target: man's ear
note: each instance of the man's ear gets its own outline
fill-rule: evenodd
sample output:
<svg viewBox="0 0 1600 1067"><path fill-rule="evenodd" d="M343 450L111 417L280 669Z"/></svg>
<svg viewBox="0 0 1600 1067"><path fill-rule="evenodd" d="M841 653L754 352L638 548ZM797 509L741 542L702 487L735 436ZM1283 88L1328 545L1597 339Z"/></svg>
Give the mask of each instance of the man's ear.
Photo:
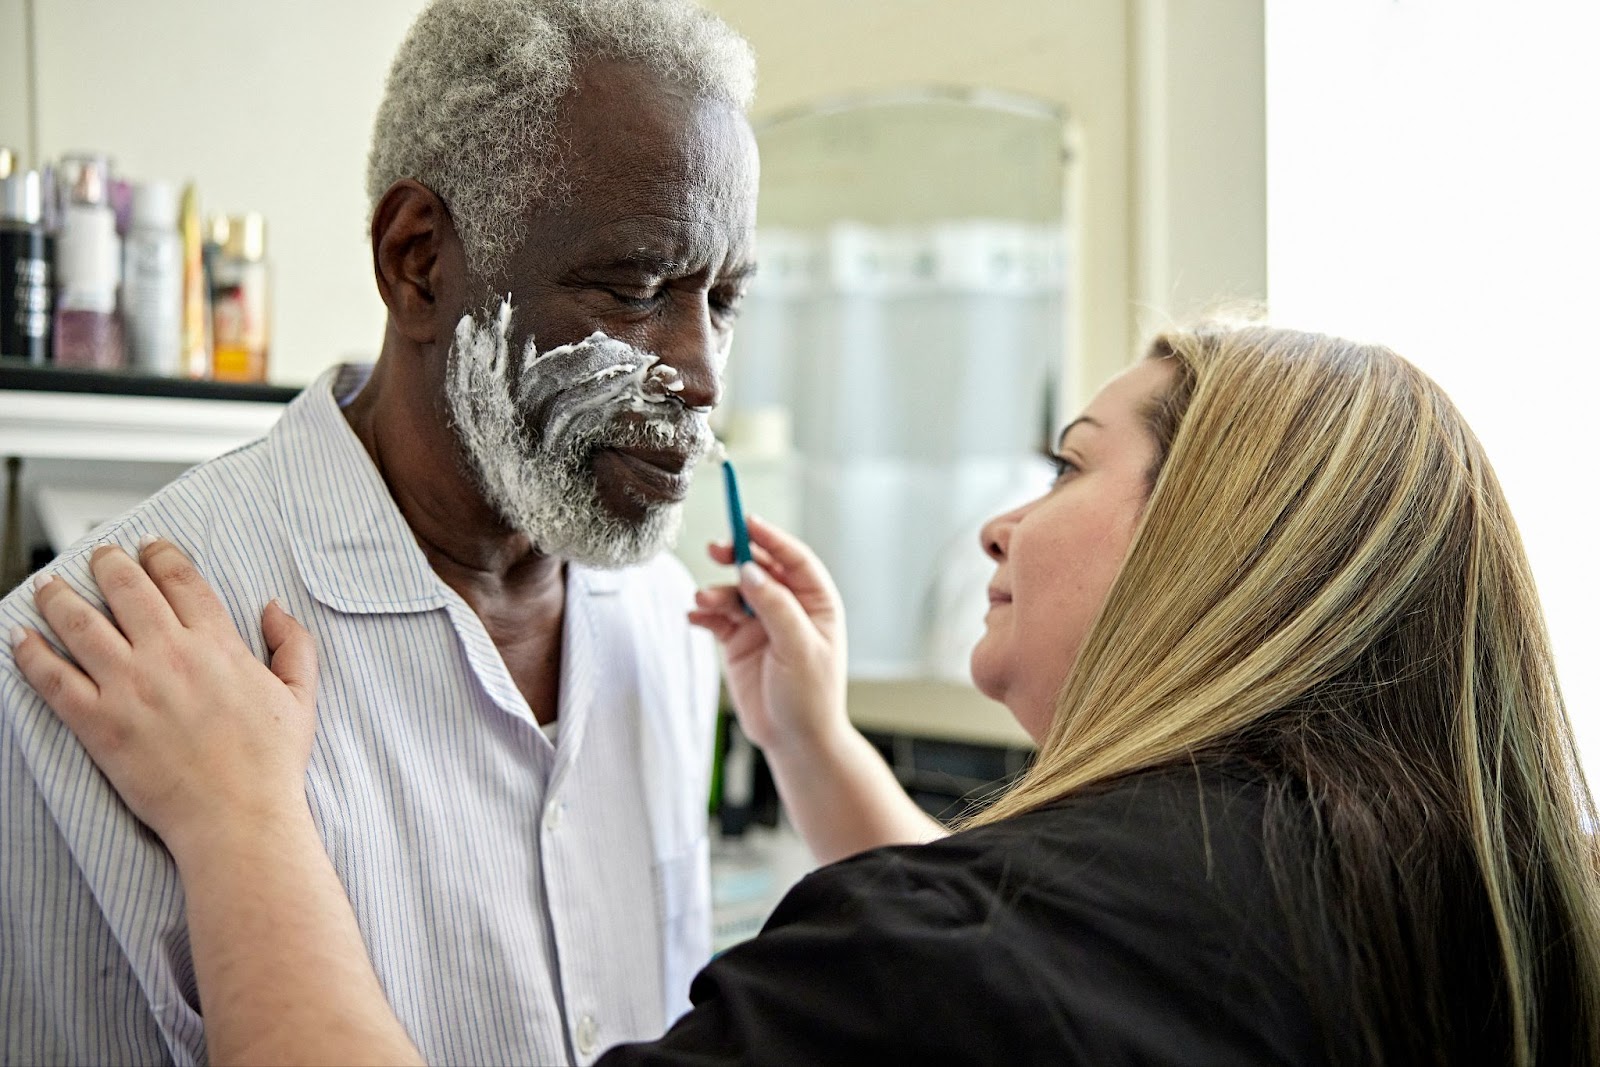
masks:
<svg viewBox="0 0 1600 1067"><path fill-rule="evenodd" d="M439 196L416 180L404 179L391 186L378 203L371 222L371 239L375 280L392 322L405 338L422 345L438 341L441 303L448 307L452 290L460 288L464 256L447 208Z"/></svg>

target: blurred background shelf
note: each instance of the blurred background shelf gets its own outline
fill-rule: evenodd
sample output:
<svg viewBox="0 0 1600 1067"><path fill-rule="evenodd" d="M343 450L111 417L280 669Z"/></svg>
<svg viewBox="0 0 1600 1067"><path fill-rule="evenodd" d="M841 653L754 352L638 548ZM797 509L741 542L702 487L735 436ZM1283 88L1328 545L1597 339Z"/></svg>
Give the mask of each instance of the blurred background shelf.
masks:
<svg viewBox="0 0 1600 1067"><path fill-rule="evenodd" d="M22 393L0 389L0 457L49 458L111 462L152 461L191 465L213 457L260 436L276 419L283 405L271 403L174 398Z"/></svg>
<svg viewBox="0 0 1600 1067"><path fill-rule="evenodd" d="M854 680L849 683L848 696L851 719L859 728L869 732L913 735L930 739L1004 748L1031 748L1032 742L1005 707L981 695L969 685L937 680Z"/></svg>
<svg viewBox="0 0 1600 1067"><path fill-rule="evenodd" d="M262 435L298 390L280 387L245 385L34 367L0 362L0 457L195 464Z"/></svg>
<svg viewBox="0 0 1600 1067"><path fill-rule="evenodd" d="M298 390L280 387L183 380L19 365L0 359L0 463L4 464L3 521L0 525L0 595L57 552L177 477L187 468L257 439L269 429Z"/></svg>
<svg viewBox="0 0 1600 1067"><path fill-rule="evenodd" d="M152 396L285 403L300 391L295 387L207 380L197 380L139 374L132 372L113 372L64 368L51 365L39 366L0 356L0 390L79 393L136 396Z"/></svg>

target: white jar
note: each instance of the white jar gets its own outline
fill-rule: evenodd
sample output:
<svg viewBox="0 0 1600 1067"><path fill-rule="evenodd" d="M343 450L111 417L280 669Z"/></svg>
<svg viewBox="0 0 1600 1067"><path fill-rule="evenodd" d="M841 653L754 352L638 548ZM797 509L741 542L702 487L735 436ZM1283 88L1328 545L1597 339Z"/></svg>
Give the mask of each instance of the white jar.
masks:
<svg viewBox="0 0 1600 1067"><path fill-rule="evenodd" d="M133 368L146 374L178 376L181 366L183 296L183 248L178 226L178 200L175 188L164 181L139 184L134 191L130 223L125 245L123 312L129 361Z"/></svg>

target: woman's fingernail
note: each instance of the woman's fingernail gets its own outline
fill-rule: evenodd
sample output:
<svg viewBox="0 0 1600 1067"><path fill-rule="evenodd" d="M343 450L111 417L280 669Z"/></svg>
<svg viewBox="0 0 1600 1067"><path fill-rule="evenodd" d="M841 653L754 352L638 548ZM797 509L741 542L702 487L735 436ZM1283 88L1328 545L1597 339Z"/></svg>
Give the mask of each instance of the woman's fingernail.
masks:
<svg viewBox="0 0 1600 1067"><path fill-rule="evenodd" d="M53 575L45 572L41 572L34 577L33 584L35 591L40 591L53 580Z"/></svg>
<svg viewBox="0 0 1600 1067"><path fill-rule="evenodd" d="M13 626L9 632L9 640L12 647L16 648L27 638L27 631L19 626Z"/></svg>
<svg viewBox="0 0 1600 1067"><path fill-rule="evenodd" d="M755 587L763 585L767 580L767 575L755 562L746 562L739 567L742 578L751 586Z"/></svg>
<svg viewBox="0 0 1600 1067"><path fill-rule="evenodd" d="M138 539L137 547L141 552L153 545L161 539L156 534L145 534Z"/></svg>

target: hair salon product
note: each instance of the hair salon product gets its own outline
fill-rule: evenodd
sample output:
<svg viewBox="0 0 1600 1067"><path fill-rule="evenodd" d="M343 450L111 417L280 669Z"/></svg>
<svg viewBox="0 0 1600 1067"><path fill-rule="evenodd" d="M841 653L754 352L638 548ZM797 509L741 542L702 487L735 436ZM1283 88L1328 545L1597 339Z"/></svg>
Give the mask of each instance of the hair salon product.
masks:
<svg viewBox="0 0 1600 1067"><path fill-rule="evenodd" d="M225 214L216 214L206 219L202 228L201 259L208 302L214 303L217 288L218 264L227 245L230 231L230 218ZM212 323L208 317L208 330Z"/></svg>
<svg viewBox="0 0 1600 1067"><path fill-rule="evenodd" d="M0 146L0 180L7 179L18 171L17 154L15 150L4 146Z"/></svg>
<svg viewBox="0 0 1600 1067"><path fill-rule="evenodd" d="M192 183L186 186L182 195L180 213L180 237L182 249L182 311L179 373L185 377L199 379L209 377L211 365L211 295L202 258L202 233L197 189Z"/></svg>
<svg viewBox="0 0 1600 1067"><path fill-rule="evenodd" d="M52 240L42 224L43 190L41 176L36 171L15 172L0 182L0 312L0 356L19 357L37 365L50 360Z"/></svg>
<svg viewBox="0 0 1600 1067"><path fill-rule="evenodd" d="M41 223L45 233L51 236L52 240L59 231L61 210L61 202L57 194L57 180L53 164L46 162L39 168L42 203Z"/></svg>
<svg viewBox="0 0 1600 1067"><path fill-rule="evenodd" d="M57 297L53 328L54 359L61 366L114 370L125 363L122 332L116 302L121 270L121 243L117 235L114 213L106 201L102 173L92 165L80 169L63 210L55 248Z"/></svg>
<svg viewBox="0 0 1600 1067"><path fill-rule="evenodd" d="M267 377L268 337L268 272L265 257L265 221L260 214L250 213L230 218L226 245L213 267L213 331L214 337L213 376L219 380L243 382L265 382Z"/></svg>
<svg viewBox="0 0 1600 1067"><path fill-rule="evenodd" d="M46 198L54 201L57 216L52 220L47 206L46 221L53 233L57 232L64 223L65 210L70 204L88 202L110 206L110 188L112 177L112 160L107 154L89 151L79 151L63 154L50 169L53 187L45 190Z"/></svg>
<svg viewBox="0 0 1600 1067"><path fill-rule="evenodd" d="M148 182L134 187L129 230L125 245L123 295L123 316L130 366L147 373L170 376L181 373L184 275L183 244L178 228L178 201L173 187L164 182Z"/></svg>

